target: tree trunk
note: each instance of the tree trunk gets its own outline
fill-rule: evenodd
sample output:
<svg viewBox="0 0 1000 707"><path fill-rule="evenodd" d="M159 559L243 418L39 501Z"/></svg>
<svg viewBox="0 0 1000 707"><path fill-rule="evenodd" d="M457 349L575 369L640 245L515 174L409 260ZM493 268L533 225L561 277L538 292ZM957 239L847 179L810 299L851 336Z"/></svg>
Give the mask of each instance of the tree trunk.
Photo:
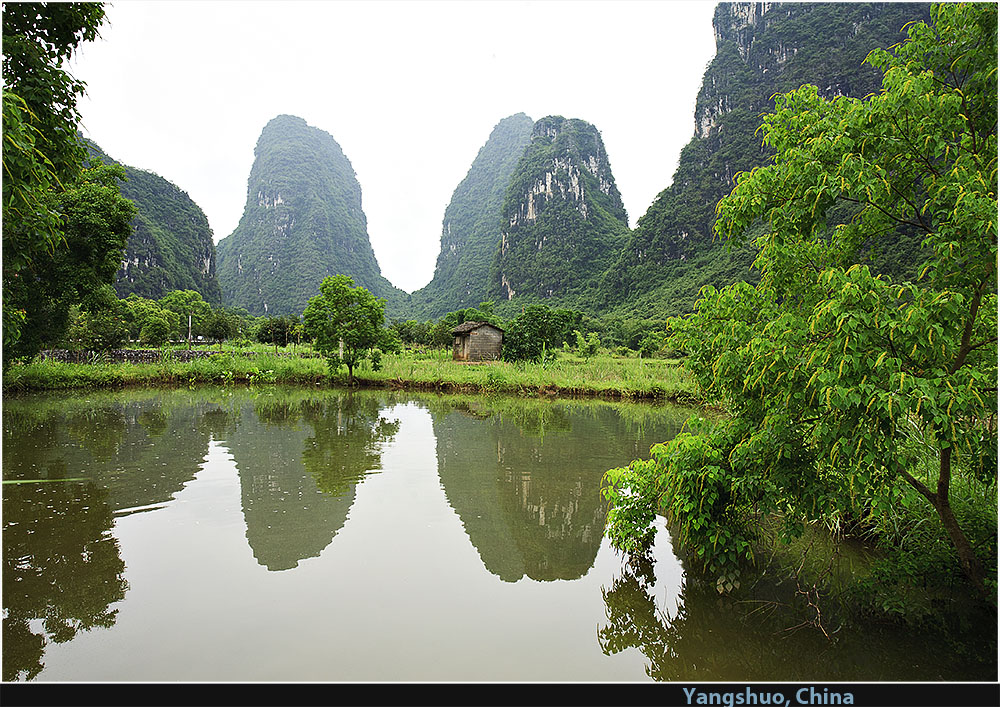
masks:
<svg viewBox="0 0 1000 707"><path fill-rule="evenodd" d="M961 567L979 595L985 598L986 594L984 571L967 538L956 520L949 503L945 502L937 505L936 509L958 554Z"/></svg>
<svg viewBox="0 0 1000 707"><path fill-rule="evenodd" d="M985 577L983 568L970 543L958 523L951 508L949 497L951 470L951 460L952 448L942 449L940 463L940 471L937 491L932 502L958 554L961 567L980 596L986 596Z"/></svg>
<svg viewBox="0 0 1000 707"><path fill-rule="evenodd" d="M941 450L938 482L936 493L908 473L903 471L903 478L929 501L936 511L958 555L961 568L980 597L986 598L985 574L982 566L966 536L957 521L951 508L949 496L951 472L951 448Z"/></svg>

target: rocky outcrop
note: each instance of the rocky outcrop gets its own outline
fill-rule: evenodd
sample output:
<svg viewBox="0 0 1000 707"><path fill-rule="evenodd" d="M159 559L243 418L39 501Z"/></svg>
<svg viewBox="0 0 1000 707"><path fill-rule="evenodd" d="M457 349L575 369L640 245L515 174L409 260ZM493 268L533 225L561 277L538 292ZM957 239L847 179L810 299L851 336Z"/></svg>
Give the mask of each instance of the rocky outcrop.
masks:
<svg viewBox="0 0 1000 707"><path fill-rule="evenodd" d="M713 234L716 204L733 189L736 174L766 164L772 156L757 134L762 114L774 110L773 94L794 90L806 82L817 86L821 95L829 98L842 95L860 98L879 89L881 77L875 68L862 63L872 48L886 48L905 39L904 24L929 17L929 5L912 3L718 3L714 18L717 53L706 71L696 104L692 139L683 149L673 180L638 221L622 251L600 279L597 309L673 316L690 310L702 285L722 286L750 277L751 250L727 251Z"/></svg>
<svg viewBox="0 0 1000 707"><path fill-rule="evenodd" d="M515 170L507 191L500 222L500 241L491 272L491 295L503 300L511 300L520 295L535 299L557 299L573 293L608 264L610 258L622 242L628 229L627 216L611 170L609 159L599 132L593 125L581 120L550 116L535 122L531 140Z"/></svg>
<svg viewBox="0 0 1000 707"><path fill-rule="evenodd" d="M361 188L350 162L332 136L295 116L281 115L271 120L263 130L255 150L255 159L248 181L246 207L237 229L218 244L218 274L226 305L245 308L254 315L300 314L325 276L344 273L377 296L388 299L390 307L407 297L382 276L367 233L367 222L361 203Z"/></svg>
<svg viewBox="0 0 1000 707"><path fill-rule="evenodd" d="M476 306L487 299L490 266L500 240L501 208L511 176L531 138L533 122L526 114L519 113L503 119L493 129L487 141L479 151L466 176L456 188L443 216L440 253L437 259L433 278L428 285L412 293L410 299L410 311L414 315L426 318L437 318L451 311Z"/></svg>

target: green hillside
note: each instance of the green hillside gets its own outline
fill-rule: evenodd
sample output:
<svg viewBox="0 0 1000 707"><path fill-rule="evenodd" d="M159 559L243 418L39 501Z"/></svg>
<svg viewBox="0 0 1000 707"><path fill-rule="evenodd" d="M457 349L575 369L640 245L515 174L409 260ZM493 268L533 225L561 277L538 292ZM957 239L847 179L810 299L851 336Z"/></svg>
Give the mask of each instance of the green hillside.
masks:
<svg viewBox="0 0 1000 707"><path fill-rule="evenodd" d="M508 185L500 220L501 240L490 270L489 294L492 298L519 304L536 301L560 302L578 295L607 267L615 253L621 248L628 233L627 217L600 134L594 126L582 120L550 116L535 122L530 142L519 162Z"/></svg>
<svg viewBox="0 0 1000 707"><path fill-rule="evenodd" d="M889 47L905 38L904 24L929 17L929 5L909 3L719 3L713 18L718 51L705 73L696 104L694 134L682 152L673 180L642 216L613 263L601 277L593 308L621 315L660 317L689 312L703 284L721 285L753 277L749 267L755 255L750 250L728 251L712 235L716 203L733 188L736 174L764 164L771 158L756 134L763 113L773 110L772 96L810 82L819 88L821 95L862 97L878 89L881 80L874 68L861 63L872 49ZM902 233L883 246L875 261L878 269L896 273L908 271L918 244Z"/></svg>
<svg viewBox="0 0 1000 707"><path fill-rule="evenodd" d="M172 290L187 289L198 291L206 302L219 305L222 300L221 290L216 277L216 255L211 228L202 209L179 187L152 172L123 165L128 180L120 186L121 194L135 203L138 213L133 222L134 230L128 241L121 268L116 275L114 288L120 298L133 293L152 299L158 299ZM109 164L120 164L101 150L96 144L88 141L88 147L92 155Z"/></svg>
<svg viewBox="0 0 1000 707"><path fill-rule="evenodd" d="M501 210L511 176L530 140L533 121L522 112L503 119L494 128L487 141L479 151L466 176L456 188L445 212L442 224L441 247L431 283L412 293L409 303L410 316L422 318L437 318L451 311L476 306L488 298L488 272L500 240Z"/></svg>
<svg viewBox="0 0 1000 707"><path fill-rule="evenodd" d="M367 234L367 223L361 201L361 189L349 160L332 136L295 116L281 115L271 120L263 130L255 150L255 159L249 176L246 206L236 231L218 243L218 276L226 305L244 308L256 315L300 314L325 276L344 273L377 296L388 299L387 311L395 311L408 296L382 276Z"/></svg>

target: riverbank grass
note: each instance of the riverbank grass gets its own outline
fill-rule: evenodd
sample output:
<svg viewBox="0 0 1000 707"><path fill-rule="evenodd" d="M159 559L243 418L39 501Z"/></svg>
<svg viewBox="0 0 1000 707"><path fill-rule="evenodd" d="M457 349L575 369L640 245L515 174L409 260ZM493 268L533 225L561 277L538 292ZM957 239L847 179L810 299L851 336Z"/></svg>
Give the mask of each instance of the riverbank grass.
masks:
<svg viewBox="0 0 1000 707"><path fill-rule="evenodd" d="M695 403L698 399L696 383L674 360L625 358L599 354L588 358L560 351L555 359L543 363L498 361L473 364L454 362L447 350L410 351L384 356L378 372L365 365L354 372L358 386L474 393L482 392L521 395L551 394L605 397L616 399L645 399ZM330 376L325 360L259 352L251 356L233 352L223 352L187 363L169 360L153 364L101 363L80 364L39 361L11 366L2 379L4 393L52 390L123 387L145 385L179 385L211 383L346 385L346 368Z"/></svg>

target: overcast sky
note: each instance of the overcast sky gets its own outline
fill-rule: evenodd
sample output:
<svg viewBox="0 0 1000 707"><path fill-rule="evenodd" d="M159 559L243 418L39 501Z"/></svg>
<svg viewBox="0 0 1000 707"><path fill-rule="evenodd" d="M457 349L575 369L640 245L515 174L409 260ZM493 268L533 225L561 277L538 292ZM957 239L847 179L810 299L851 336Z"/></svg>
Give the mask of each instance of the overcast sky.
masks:
<svg viewBox="0 0 1000 707"><path fill-rule="evenodd" d="M578 0L364 1L121 0L110 5L100 39L84 45L70 63L71 72L88 85L80 106L84 133L118 161L159 174L184 190L205 211L217 242L234 231L243 212L254 147L264 125L277 114L292 114L331 134L350 160L360 182L371 241L384 277L409 292L430 282L440 245L441 223L445 207L496 123L519 111L536 120L549 114L586 120L600 129L632 226L670 181L681 149L694 133L694 103L704 72L715 51L711 21L715 3L701 0Z"/></svg>

